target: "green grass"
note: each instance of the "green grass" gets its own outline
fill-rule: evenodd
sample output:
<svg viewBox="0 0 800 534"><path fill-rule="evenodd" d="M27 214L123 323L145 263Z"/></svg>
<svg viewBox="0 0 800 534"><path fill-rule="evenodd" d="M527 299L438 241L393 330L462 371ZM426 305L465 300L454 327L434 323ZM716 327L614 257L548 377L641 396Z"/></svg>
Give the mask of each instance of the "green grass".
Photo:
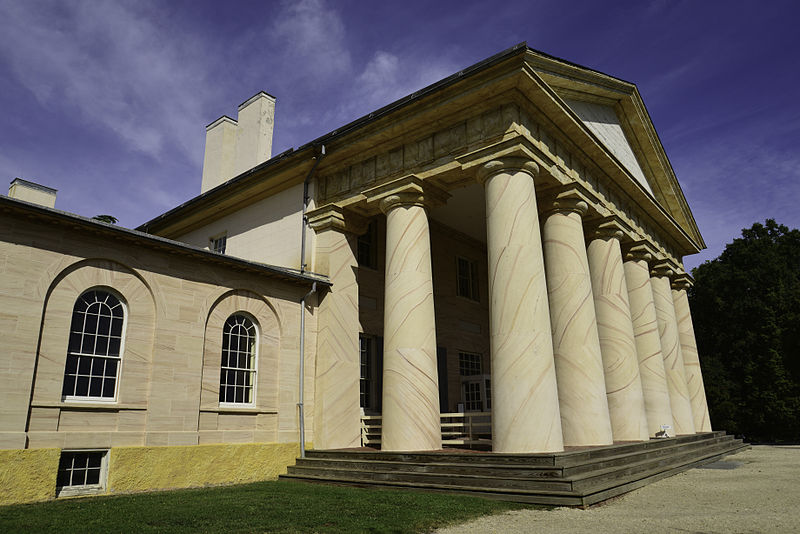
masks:
<svg viewBox="0 0 800 534"><path fill-rule="evenodd" d="M235 486L128 495L60 500L35 504L0 507L0 532L20 534L29 532L86 533L117 533L282 532L328 532L333 533L376 532L399 533L426 532L435 528L481 516L529 506L474 497L405 491L361 489L282 481Z"/></svg>

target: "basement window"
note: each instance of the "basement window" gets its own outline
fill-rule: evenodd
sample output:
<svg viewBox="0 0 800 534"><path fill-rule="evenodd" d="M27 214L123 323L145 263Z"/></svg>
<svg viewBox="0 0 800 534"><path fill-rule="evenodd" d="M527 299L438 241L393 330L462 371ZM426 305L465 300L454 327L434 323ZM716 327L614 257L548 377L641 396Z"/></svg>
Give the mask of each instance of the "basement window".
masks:
<svg viewBox="0 0 800 534"><path fill-rule="evenodd" d="M57 497L65 496L101 493L105 491L107 475L107 464L108 450L63 450L60 457L57 479Z"/></svg>

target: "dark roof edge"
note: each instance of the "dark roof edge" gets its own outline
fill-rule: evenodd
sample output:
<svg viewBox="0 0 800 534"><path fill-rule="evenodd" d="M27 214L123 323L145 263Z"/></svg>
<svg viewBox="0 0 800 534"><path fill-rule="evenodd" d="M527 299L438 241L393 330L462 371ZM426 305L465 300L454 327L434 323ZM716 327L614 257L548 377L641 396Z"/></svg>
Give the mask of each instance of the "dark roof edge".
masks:
<svg viewBox="0 0 800 534"><path fill-rule="evenodd" d="M42 206L5 196L0 196L0 207L7 206L11 208L40 214L62 220L80 224L89 228L123 236L142 240L160 247L177 249L189 254L198 256L204 259L246 268L297 281L309 283L317 282L327 286L332 285L326 276L313 273L302 273L294 269L255 262L232 256L221 254L176 241L138 231L106 223L75 214Z"/></svg>
<svg viewBox="0 0 800 534"><path fill-rule="evenodd" d="M461 70L447 77L386 105L343 126L302 145L296 149L291 148L251 169L161 214L137 227L139 231L147 232L152 227L181 211L197 204L234 184L245 180L250 176L277 163L306 150L314 150L321 144L328 143L388 114L450 85L470 75L477 73L520 53L530 51L549 59L633 85L632 83L584 66L553 56L529 47L524 41Z"/></svg>
<svg viewBox="0 0 800 534"><path fill-rule="evenodd" d="M255 167L161 214L137 227L139 231L148 232L149 228L170 217L176 213L197 204L211 196L219 193L222 189L244 180L248 177L285 159L290 155L295 155L300 152L315 148L320 145L342 136L399 108L409 104L433 92L450 85L468 75L489 67L528 48L525 41L466 68L437 82L344 125L295 149L291 148Z"/></svg>

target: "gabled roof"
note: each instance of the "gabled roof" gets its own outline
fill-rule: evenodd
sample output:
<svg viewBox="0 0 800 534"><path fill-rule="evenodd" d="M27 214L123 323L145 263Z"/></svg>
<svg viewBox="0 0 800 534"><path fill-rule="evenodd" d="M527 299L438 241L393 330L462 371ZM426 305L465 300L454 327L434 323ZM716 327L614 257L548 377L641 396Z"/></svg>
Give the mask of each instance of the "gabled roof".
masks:
<svg viewBox="0 0 800 534"><path fill-rule="evenodd" d="M647 110L636 86L631 83L528 48L526 61L554 93L565 112L579 124L587 141L595 143L639 184L647 194L661 205L684 231L688 233L702 249L705 244ZM616 115L618 132L598 125L604 118L596 116L594 122L588 115L599 110ZM615 133L623 137L614 138Z"/></svg>
<svg viewBox="0 0 800 534"><path fill-rule="evenodd" d="M202 220L209 215L220 216L233 209L233 197L263 198L267 188L275 189L277 183L285 184L308 172L318 145L337 145L363 136L378 126L405 116L413 109L425 109L425 104L444 94L457 93L462 86L466 88L475 83L492 83L484 78L495 72L509 73L500 66L507 64L516 70L522 67L533 86L527 93L537 107L615 181L621 184L634 201L660 205L658 217L673 224L680 230L686 253L702 249L705 245L644 104L634 84L530 48L524 42L517 45L379 109L293 150L287 151L209 191L141 225L138 229L145 232L158 232L166 228L178 229L179 220L186 217ZM594 122L590 116L592 111L600 113ZM262 186L267 180L275 183Z"/></svg>
<svg viewBox="0 0 800 534"><path fill-rule="evenodd" d="M325 286L331 285L327 276L309 272L303 272L293 269L260 263L218 253L161 237L126 228L67 212L0 195L0 213L8 213L21 217L35 217L37 221L52 225L61 225L69 227L71 231L82 231L88 234L100 235L107 239L121 240L135 245L140 244L152 249L181 254L192 258L197 261L220 265L299 283L310 284L315 282Z"/></svg>

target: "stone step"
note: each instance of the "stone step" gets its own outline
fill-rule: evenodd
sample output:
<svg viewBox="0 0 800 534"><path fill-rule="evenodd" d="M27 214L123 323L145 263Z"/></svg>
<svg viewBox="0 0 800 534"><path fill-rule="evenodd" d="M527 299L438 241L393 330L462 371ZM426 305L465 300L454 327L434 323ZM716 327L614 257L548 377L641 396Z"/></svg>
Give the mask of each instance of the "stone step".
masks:
<svg viewBox="0 0 800 534"><path fill-rule="evenodd" d="M421 465L392 465L387 470L384 462L376 462L374 466L365 461L356 466L346 464L337 467L321 466L314 462L305 462L289 468L289 474L299 476L307 475L333 479L349 478L354 480L417 483L426 483L438 485L454 485L468 487L479 485L494 489L557 490L562 491L579 490L583 491L604 486L616 480L628 480L649 472L662 470L685 464L699 457L714 455L729 449L730 445L726 442L720 443L715 440L702 448L678 449L674 454L642 459L617 467L609 467L583 473L573 477L537 477L524 476L512 469L499 470L486 466L458 466L471 471L453 472L453 465L436 465L442 470L430 470L431 464Z"/></svg>
<svg viewBox="0 0 800 534"><path fill-rule="evenodd" d="M629 451L638 451L643 447L649 451L678 444L705 439L715 436L724 435L724 432L710 432L686 436L680 436L676 438L654 439L647 442L637 442L611 445L579 450L554 453L497 453L463 452L451 450L443 451L397 452L346 449L338 450L307 450L307 458L333 458L337 459L348 458L355 460L378 460L420 463L439 463L444 455L450 461L457 459L459 463L489 463L498 465L565 466L584 463L589 459L596 459L623 454Z"/></svg>
<svg viewBox="0 0 800 534"><path fill-rule="evenodd" d="M574 476L584 472L614 467L649 459L655 459L672 455L678 450L689 451L698 450L707 446L726 442L731 440L732 436L713 436L705 439L680 442L676 441L662 443L662 447L648 447L646 443L638 449L627 449L619 454L589 458L580 463L570 461L563 469L564 476Z"/></svg>
<svg viewBox="0 0 800 534"><path fill-rule="evenodd" d="M415 463L415 462L353 460L328 458L306 458L297 460L296 467L311 468L333 468L359 470L402 471L424 473L455 474L473 474L478 470L491 476L516 476L522 478L547 478L562 477L563 469L543 466L524 466L446 462Z"/></svg>
<svg viewBox="0 0 800 534"><path fill-rule="evenodd" d="M608 446L598 454L568 452L549 455L503 455L472 453L384 453L373 451L309 451L309 457L301 460L280 478L376 488L398 488L479 495L483 497L531 503L573 506L586 506L632 490L651 482L704 463L710 462L748 447L722 431L635 444ZM569 467L548 467L535 464L543 456L561 460L564 455L572 456L565 463ZM480 462L473 459L479 456L484 457ZM521 463L532 458L534 463ZM584 464L578 464L577 459L583 459Z"/></svg>

